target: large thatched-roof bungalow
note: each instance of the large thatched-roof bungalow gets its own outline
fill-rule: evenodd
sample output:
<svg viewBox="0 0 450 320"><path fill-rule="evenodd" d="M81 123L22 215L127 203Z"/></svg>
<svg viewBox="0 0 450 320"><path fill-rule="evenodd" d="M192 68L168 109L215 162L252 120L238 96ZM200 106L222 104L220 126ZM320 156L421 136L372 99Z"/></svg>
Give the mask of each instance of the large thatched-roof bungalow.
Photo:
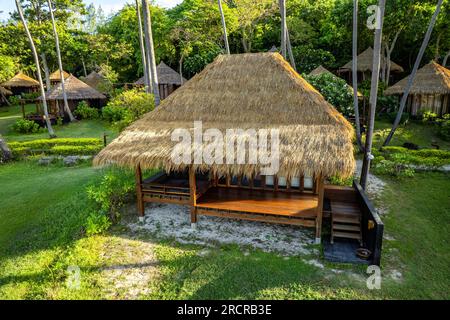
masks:
<svg viewBox="0 0 450 320"><path fill-rule="evenodd" d="M421 111L430 110L440 116L450 112L450 70L433 61L417 71L415 79L410 91L406 105L407 111L413 115L417 115ZM385 90L385 95L402 95L406 87L409 76Z"/></svg>
<svg viewBox="0 0 450 320"><path fill-rule="evenodd" d="M106 96L86 84L71 74L64 82L66 94L67 96L69 107L72 111L75 110L78 105L81 101L86 101L90 106L97 107L101 107L104 103L106 99ZM64 115L63 102L62 84L60 83L54 87L47 93L46 98L50 103L50 109L56 113L62 116Z"/></svg>
<svg viewBox="0 0 450 320"><path fill-rule="evenodd" d="M371 78L371 74L373 65L373 49L370 47L364 51L357 56L357 64L358 78L358 82L366 80ZM348 62L339 69L339 73L345 76L348 81L351 81L352 65L353 60L351 60ZM404 69L399 65L391 60L390 65L391 63L390 71L391 69L391 74L404 72ZM383 65L385 60L386 59L384 55L381 55L381 65Z"/></svg>
<svg viewBox="0 0 450 320"><path fill-rule="evenodd" d="M25 93L36 92L39 86L39 82L36 80L28 76L21 72L19 72L19 73L9 80L1 84L4 88L8 89L15 95L19 95L23 93Z"/></svg>
<svg viewBox="0 0 450 320"><path fill-rule="evenodd" d="M324 185L326 178L337 175L347 177L353 174L355 167L352 139L355 132L350 123L309 84L277 53L254 53L256 54L222 55L209 65L161 103L159 107L128 127L93 159L95 165L113 164L136 169L136 182L139 214L144 216L144 202L159 202L191 205L191 223L197 223L197 215L206 215L314 227L316 231L316 241L320 242L323 215L335 214L335 223L341 222L341 228L348 226L349 232L343 232L333 228L335 237L342 236L360 240L364 239L364 232L360 230L362 219L356 202L359 194L353 189L327 189ZM265 154L267 148L271 149L270 156L279 161L279 169L272 173L264 171L265 165L261 159L255 162L250 160L253 156ZM195 141L180 148L178 136L172 136L181 130ZM224 135L226 144L242 160L229 159L220 142ZM164 171L154 177L142 178L142 169L160 168ZM213 161L209 161L201 151L215 149ZM251 132L259 132L259 143L250 143ZM261 136L263 128L272 130L269 141ZM180 151L187 155L184 161L177 161L174 157ZM214 132L215 137L211 139L205 138L208 132ZM335 208L341 212L330 213L330 208ZM205 135L204 139L197 140L198 134ZM238 134L238 129L242 129L244 134Z"/></svg>
<svg viewBox="0 0 450 320"><path fill-rule="evenodd" d="M49 78L51 85L55 85L61 82L60 70L55 70L54 72L50 74ZM65 81L70 75L71 74L63 70L63 75Z"/></svg>
<svg viewBox="0 0 450 320"><path fill-rule="evenodd" d="M162 61L157 67L157 73L159 86L159 90L161 99L165 99L173 92L181 86L186 80L177 72L171 68ZM144 77L142 77L135 82L134 81L134 85L139 86L143 86L145 82L144 81Z"/></svg>

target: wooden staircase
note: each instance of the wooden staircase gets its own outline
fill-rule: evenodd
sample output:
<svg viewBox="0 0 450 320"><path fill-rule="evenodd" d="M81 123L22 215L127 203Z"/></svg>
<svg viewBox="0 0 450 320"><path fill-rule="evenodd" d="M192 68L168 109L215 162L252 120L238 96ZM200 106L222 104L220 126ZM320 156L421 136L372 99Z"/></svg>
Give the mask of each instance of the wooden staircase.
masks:
<svg viewBox="0 0 450 320"><path fill-rule="evenodd" d="M338 238L357 239L362 245L361 222L361 214L360 209L358 203L354 202L349 202L331 201L331 243L334 243L334 238Z"/></svg>

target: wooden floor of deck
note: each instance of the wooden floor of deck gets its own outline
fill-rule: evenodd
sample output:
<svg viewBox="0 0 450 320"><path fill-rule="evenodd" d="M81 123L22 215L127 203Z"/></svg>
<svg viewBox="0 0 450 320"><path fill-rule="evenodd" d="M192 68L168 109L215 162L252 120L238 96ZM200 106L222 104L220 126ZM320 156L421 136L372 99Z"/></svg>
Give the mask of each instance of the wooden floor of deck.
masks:
<svg viewBox="0 0 450 320"><path fill-rule="evenodd" d="M247 213L283 216L287 218L313 218L317 216L318 196L311 193L297 193L277 192L269 191L227 188L216 187L210 189L201 197L197 201L197 207L217 210L247 212Z"/></svg>

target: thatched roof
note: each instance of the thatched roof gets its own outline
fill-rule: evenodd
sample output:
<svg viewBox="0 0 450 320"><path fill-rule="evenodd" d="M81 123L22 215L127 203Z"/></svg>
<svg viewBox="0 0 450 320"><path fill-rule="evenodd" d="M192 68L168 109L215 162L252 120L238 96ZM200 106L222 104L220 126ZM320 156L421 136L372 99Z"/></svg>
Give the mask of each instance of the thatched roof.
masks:
<svg viewBox="0 0 450 320"><path fill-rule="evenodd" d="M329 74L333 76L333 77L340 78L325 68L321 65L318 66L318 67L311 71L308 75L311 76L316 76L326 73L324 74ZM361 94L358 90L357 95L359 97L363 97L362 92ZM353 87L349 85L348 86L351 90L353 93Z"/></svg>
<svg viewBox="0 0 450 320"><path fill-rule="evenodd" d="M450 94L450 70L433 61L417 71L415 79L410 91L410 94ZM408 76L387 89L383 92L387 95L402 94L406 88L409 76Z"/></svg>
<svg viewBox="0 0 450 320"><path fill-rule="evenodd" d="M181 85L181 79L180 74L168 66L162 61L161 62L157 67L158 84L168 84ZM139 78L134 84L137 85L144 85L144 77ZM184 77L183 79L183 84L187 81Z"/></svg>
<svg viewBox="0 0 450 320"><path fill-rule="evenodd" d="M5 96L14 94L9 90L5 89L4 87L0 86L0 94L4 95Z"/></svg>
<svg viewBox="0 0 450 320"><path fill-rule="evenodd" d="M10 80L3 83L1 85L5 87L35 87L39 86L39 82L36 80L26 75L21 72L17 74L12 78Z"/></svg>
<svg viewBox="0 0 450 320"><path fill-rule="evenodd" d="M98 86L104 82L105 81L106 81L105 77L98 73L94 71L92 71L87 77L83 78L82 77L82 81L91 87L97 90L99 90Z"/></svg>
<svg viewBox="0 0 450 320"><path fill-rule="evenodd" d="M322 174L328 176L339 174L346 176L352 175L355 164L352 141L354 130L350 123L333 107L277 53L253 53L255 54L220 55L202 71L164 100L159 107L125 129L120 135L98 154L94 161L95 165L114 163L121 166L134 167L139 164L144 168L163 168L168 171L185 169L189 166L185 164L176 165L171 159L171 153L177 142L171 140L172 131L177 128L184 128L193 132L193 121L202 120L203 130L217 127L224 135L227 129L279 129L280 147L280 175L291 177L303 174ZM193 164L194 168L203 171L212 170L221 175L228 173L249 176L260 172L260 164L233 165L221 164ZM250 150L247 143L247 158L249 153L253 154L259 150Z"/></svg>
<svg viewBox="0 0 450 320"><path fill-rule="evenodd" d="M65 90L67 95L68 100L84 100L103 99L107 98L102 94L93 88L83 82L71 74L64 82L65 86ZM47 95L47 100L63 100L62 88L62 84L60 83L53 87Z"/></svg>
<svg viewBox="0 0 450 320"><path fill-rule="evenodd" d="M52 73L51 73L49 77L50 81L60 81L60 74L59 70L56 70ZM71 75L67 72L63 70L63 75L65 80Z"/></svg>
<svg viewBox="0 0 450 320"><path fill-rule="evenodd" d="M357 56L357 71L362 72L368 71L372 71L373 59L373 49L370 47L364 51ZM391 60L391 72L403 72L404 70L401 66ZM352 70L352 60L351 60L339 69L342 71L348 71ZM385 58L383 54L381 58L382 65Z"/></svg>

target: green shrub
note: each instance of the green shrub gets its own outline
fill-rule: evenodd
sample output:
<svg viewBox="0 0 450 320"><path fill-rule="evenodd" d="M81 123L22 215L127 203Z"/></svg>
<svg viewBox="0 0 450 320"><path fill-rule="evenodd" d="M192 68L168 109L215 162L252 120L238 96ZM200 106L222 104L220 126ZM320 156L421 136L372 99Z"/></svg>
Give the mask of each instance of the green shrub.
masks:
<svg viewBox="0 0 450 320"><path fill-rule="evenodd" d="M107 106L103 107L102 111L102 115L104 119L112 123L114 123L120 121L124 119L127 112L125 108L121 106L113 105L108 104Z"/></svg>
<svg viewBox="0 0 450 320"><path fill-rule="evenodd" d="M21 97L18 95L14 95L16 96L10 96L8 99L11 105L19 105Z"/></svg>
<svg viewBox="0 0 450 320"><path fill-rule="evenodd" d="M44 152L47 154L64 155L62 156L73 155L92 155L96 154L102 149L102 145L88 145L86 146L55 146Z"/></svg>
<svg viewBox="0 0 450 320"><path fill-rule="evenodd" d="M330 184L332 185L345 186L352 186L353 182L353 177L351 176L347 178L343 178L339 176L333 176L328 179Z"/></svg>
<svg viewBox="0 0 450 320"><path fill-rule="evenodd" d="M422 110L419 115L419 117L423 120L421 121L426 123L429 122L434 122L437 120L438 116L437 114L429 110Z"/></svg>
<svg viewBox="0 0 450 320"><path fill-rule="evenodd" d="M374 161L373 171L375 174L382 175L388 175L400 178L405 177L413 177L414 175L414 170L405 166L404 164L399 164L389 160L381 160L380 162L376 163Z"/></svg>
<svg viewBox="0 0 450 320"><path fill-rule="evenodd" d="M102 233L108 229L112 224L109 218L105 215L98 212L92 212L88 217L86 221L85 227L86 233L89 236Z"/></svg>
<svg viewBox="0 0 450 320"><path fill-rule="evenodd" d="M74 112L74 115L81 119L98 119L99 117L99 110L95 108L89 106L87 102L83 101L81 101L78 105Z"/></svg>
<svg viewBox="0 0 450 320"><path fill-rule="evenodd" d="M117 222L120 216L120 212L119 211L123 206L133 195L134 185L133 172L114 168L105 174L100 183L92 185L87 188L87 193L90 200L94 201L98 209L97 214L109 217L110 221Z"/></svg>
<svg viewBox="0 0 450 320"><path fill-rule="evenodd" d="M25 133L23 134L32 133L36 133L40 131L40 128L38 124L33 121L28 120L24 119L18 119L13 125L13 130L18 133Z"/></svg>
<svg viewBox="0 0 450 320"><path fill-rule="evenodd" d="M40 92L32 92L28 93L22 93L22 95L21 95L23 99L28 99L32 100L36 99L41 96Z"/></svg>
<svg viewBox="0 0 450 320"><path fill-rule="evenodd" d="M153 95L144 92L138 89L125 91L113 98L102 110L102 115L105 120L107 120L120 128L124 128L154 108L154 100Z"/></svg>
<svg viewBox="0 0 450 320"><path fill-rule="evenodd" d="M324 73L316 76L312 76L306 75L305 79L321 93L327 101L335 107L339 111L346 116L354 116L353 99L353 94L352 90L343 79L337 77L331 74Z"/></svg>
<svg viewBox="0 0 450 320"><path fill-rule="evenodd" d="M442 118L437 120L438 128L438 133L439 135L443 140L450 141L450 114L444 114Z"/></svg>
<svg viewBox="0 0 450 320"><path fill-rule="evenodd" d="M15 157L21 157L26 155L41 154L64 155L92 155L97 153L103 148L103 143L101 139L89 138L59 138L55 139L39 139L30 141L18 142L14 142L8 143Z"/></svg>

